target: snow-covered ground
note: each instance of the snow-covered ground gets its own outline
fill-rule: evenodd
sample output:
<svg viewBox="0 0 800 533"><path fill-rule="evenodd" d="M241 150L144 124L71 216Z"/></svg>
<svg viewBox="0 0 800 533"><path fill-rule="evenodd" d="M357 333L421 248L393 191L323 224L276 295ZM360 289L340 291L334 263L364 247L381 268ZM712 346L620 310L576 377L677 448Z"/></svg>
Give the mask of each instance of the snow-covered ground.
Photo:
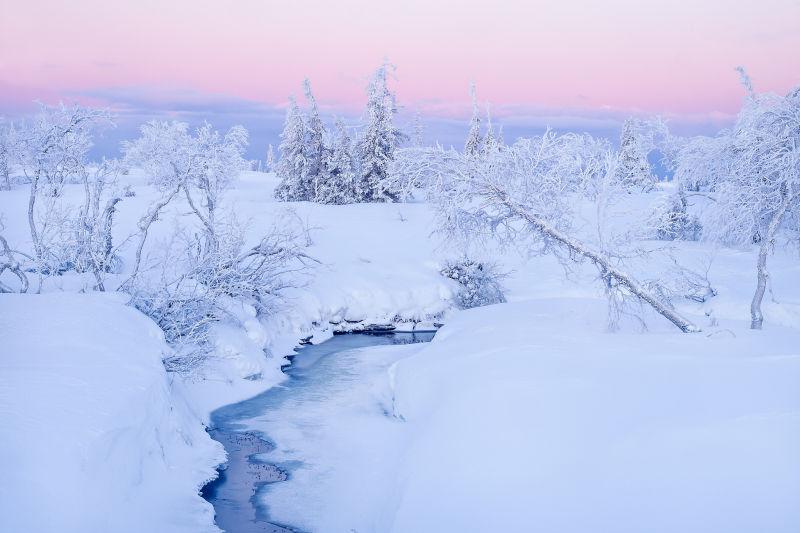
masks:
<svg viewBox="0 0 800 533"><path fill-rule="evenodd" d="M215 475L214 465L224 459L222 447L207 436L196 413L174 389L173 378L165 372L161 357L168 351L160 330L148 319L113 296L63 293L40 295L1 295L0 300L0 337L3 351L0 360L0 460L3 482L0 486L0 530L7 532L115 532L170 531L191 533L214 531L212 507L198 495L199 488Z"/></svg>
<svg viewBox="0 0 800 533"><path fill-rule="evenodd" d="M248 221L252 240L274 220L297 220L310 227L308 253L322 262L312 279L288 293L287 308L265 323L254 319L252 307L239 310L240 323L217 326L215 358L189 379L165 374L159 360L166 348L154 324L113 297L76 293L89 283L69 276L48 279L42 295L0 296L0 425L6 437L0 443L0 466L6 478L0 497L0 531L49 531L62 524L61 531L212 531L212 511L196 494L221 458L221 450L204 434L201 424L216 407L251 396L283 380L279 366L299 338L313 334L316 343L331 335L331 321L444 320L447 324L429 347L378 349L365 380L328 414L349 424L316 433L315 441L294 441L290 434L277 446L301 450L309 464L320 465L269 491L268 502L273 518L316 531L473 531L791 531L800 529L800 326L800 264L794 251L780 251L770 258L773 294L764 301L765 330L748 330L748 307L755 280L753 250L711 249L700 243L677 243L676 255L701 271L710 263L709 278L719 294L704 304L686 301L678 307L705 330L695 335L681 334L659 316L646 315L649 332L623 322L621 333L606 333L605 303L588 265L567 278L552 257L524 258L510 250L493 256L508 271L508 303L464 312L449 309L455 283L438 275L440 261L451 254L431 233L431 210L425 203L332 206L274 202L274 176L245 172L225 198L241 221ZM137 194L120 202L115 238L119 242L134 232L136 221L156 195L139 172L126 177ZM13 247L30 249L25 220L26 188L0 193L6 236ZM178 202L154 227L152 245L167 239L177 223L190 223ZM386 390L393 391L395 414L389 434L376 402L385 402ZM365 411L376 418L354 427ZM68 186L66 194L80 195L79 186Z"/></svg>

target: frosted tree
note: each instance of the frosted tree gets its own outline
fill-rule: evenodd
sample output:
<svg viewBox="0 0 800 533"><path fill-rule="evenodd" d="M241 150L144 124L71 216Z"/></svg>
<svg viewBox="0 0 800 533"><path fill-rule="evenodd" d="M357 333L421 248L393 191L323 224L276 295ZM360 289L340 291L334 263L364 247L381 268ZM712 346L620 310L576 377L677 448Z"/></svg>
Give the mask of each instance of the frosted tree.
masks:
<svg viewBox="0 0 800 533"><path fill-rule="evenodd" d="M769 93L759 94L753 92L749 79L744 77L748 96L733 128L720 134L715 143L700 140L706 148L709 144L715 148L706 152L714 160L702 167L710 172L707 178L712 199L705 226L708 230L708 237L739 245L754 243L759 246L756 267L756 288L751 304L751 328L761 330L763 323L762 302L769 278L767 259L774 246L778 232L783 228L789 216L797 214L800 209L800 86L784 96ZM691 150L692 143L686 149Z"/></svg>
<svg viewBox="0 0 800 533"><path fill-rule="evenodd" d="M273 145L270 143L267 150L265 162L265 172L270 172L274 171L275 166Z"/></svg>
<svg viewBox="0 0 800 533"><path fill-rule="evenodd" d="M305 96L309 106L306 123L306 137L304 146L306 163L305 170L306 175L304 181L309 185L312 192L310 199L314 200L318 195L317 191L323 182L327 178L325 164L327 157L327 148L325 142L326 130L320 117L316 100L312 92L309 79L305 79L303 85Z"/></svg>
<svg viewBox="0 0 800 533"><path fill-rule="evenodd" d="M4 126L0 125L0 184L7 190L11 190L9 155L9 139L8 130Z"/></svg>
<svg viewBox="0 0 800 533"><path fill-rule="evenodd" d="M269 229L263 237L250 246L245 246L245 233L230 210L222 207L224 196L232 181L248 165L243 157L248 139L246 129L236 125L223 134L206 124L193 131L181 122L152 122L143 126L141 138L124 144L126 160L143 168L161 194L139 221L139 239L129 277L117 289L131 294L131 304L154 320L163 330L168 341L178 348L177 355L166 361L169 370L186 371L202 360L209 347L209 326L228 315L231 302L241 301L253 305L259 313L271 313L282 290L293 283L288 277L304 270L308 258L303 251L296 231L283 222ZM143 268L144 250L151 229L167 206L183 200L182 209L193 216L188 227L178 227L167 242L150 251L149 264Z"/></svg>
<svg viewBox="0 0 800 533"><path fill-rule="evenodd" d="M290 99L279 148L280 158L276 166L276 174L281 180L275 191L276 198L285 201L300 201L310 199L312 192L306 181L307 171L307 165L305 145L306 137L306 127L304 122L303 115L294 98Z"/></svg>
<svg viewBox="0 0 800 533"><path fill-rule="evenodd" d="M697 216L690 214L687 195L682 185L678 183L676 193L667 198L662 204L657 207L653 221L657 239L667 241L677 240L696 241L700 239L702 232L702 225Z"/></svg>
<svg viewBox="0 0 800 533"><path fill-rule="evenodd" d="M343 120L337 118L330 150L326 158L325 179L319 184L315 201L330 204L342 204L353 203L357 201L355 185L356 175L352 152L352 143L345 124Z"/></svg>
<svg viewBox="0 0 800 533"><path fill-rule="evenodd" d="M411 130L412 130L411 136L412 146L418 148L422 147L424 144L424 132L425 128L421 116L419 112L416 112L412 124Z"/></svg>
<svg viewBox="0 0 800 533"><path fill-rule="evenodd" d="M500 149L503 143L502 134L498 135L495 134L491 116L491 110L488 104L486 113L487 117L487 130L483 146L483 151L489 152Z"/></svg>
<svg viewBox="0 0 800 533"><path fill-rule="evenodd" d="M141 254L150 226L158 217L159 212L178 196L182 196L201 226L203 254L214 254L222 244L218 214L220 199L235 177L249 166L243 157L248 140L247 130L240 126L234 126L223 135L206 123L192 133L186 123L152 121L141 127L141 138L123 144L126 162L144 169L151 181L162 193L162 197L140 221L140 240L131 277L136 277L142 259Z"/></svg>
<svg viewBox="0 0 800 533"><path fill-rule="evenodd" d="M618 156L619 161L617 173L617 180L627 188L637 188L647 192L653 188L655 181L647 157L648 151L644 146L639 130L641 126L639 122L629 118L623 124L620 142L620 148Z"/></svg>
<svg viewBox="0 0 800 533"><path fill-rule="evenodd" d="M464 153L469 156L473 156L482 152L484 142L481 136L480 113L477 98L475 84L471 82L470 87L470 94L472 105L472 115L469 130L465 144Z"/></svg>
<svg viewBox="0 0 800 533"><path fill-rule="evenodd" d="M28 205L28 221L38 273L63 268L64 255L56 252L46 241L47 234L54 235L53 231L60 233L68 222L67 216L54 205L54 199L60 196L64 184L69 181L84 182L86 190L89 190L88 178L89 174L87 157L92 144L92 134L99 126L112 124L108 111L89 108L77 105L69 106L61 104L55 106L41 106L39 113L29 120L17 125L12 124L8 132L8 160L19 169L30 186ZM38 204L43 197L47 205L40 211Z"/></svg>
<svg viewBox="0 0 800 533"><path fill-rule="evenodd" d="M357 197L361 202L395 202L400 198L400 190L389 176L389 167L394 158L396 148L404 136L394 125L394 117L397 113L396 98L387 86L387 71L391 65L385 64L376 70L367 89L366 125L358 144L357 150L360 174L356 189Z"/></svg>
<svg viewBox="0 0 800 533"><path fill-rule="evenodd" d="M587 187L583 184L597 176L604 182L612 182L617 163L616 157L596 150L601 144L593 143L584 136L570 134L558 135L550 131L541 136L530 139L521 139L511 146L483 157L475 157L449 150L428 151L426 158L417 158L418 172L436 176L438 207L438 228L450 241L483 246L483 239L493 239L509 245L556 255L566 266L572 260L587 261L594 265L612 306L617 306L620 298L630 299L652 308L684 332L698 331L697 327L676 311L658 294L625 270L626 255L615 251L612 238L599 238L593 246L577 236L579 220L574 204ZM414 169L406 168L406 173L414 175Z"/></svg>

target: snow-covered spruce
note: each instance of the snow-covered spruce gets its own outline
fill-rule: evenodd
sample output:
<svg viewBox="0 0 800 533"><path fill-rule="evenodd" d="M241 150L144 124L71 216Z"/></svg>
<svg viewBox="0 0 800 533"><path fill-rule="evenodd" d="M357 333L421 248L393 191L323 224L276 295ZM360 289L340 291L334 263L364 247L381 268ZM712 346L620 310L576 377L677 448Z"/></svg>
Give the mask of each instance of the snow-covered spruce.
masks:
<svg viewBox="0 0 800 533"><path fill-rule="evenodd" d="M619 161L616 172L616 179L627 188L636 188L645 192L652 189L656 180L652 173L647 157L648 151L643 144L640 131L644 124L629 117L623 124L618 155Z"/></svg>

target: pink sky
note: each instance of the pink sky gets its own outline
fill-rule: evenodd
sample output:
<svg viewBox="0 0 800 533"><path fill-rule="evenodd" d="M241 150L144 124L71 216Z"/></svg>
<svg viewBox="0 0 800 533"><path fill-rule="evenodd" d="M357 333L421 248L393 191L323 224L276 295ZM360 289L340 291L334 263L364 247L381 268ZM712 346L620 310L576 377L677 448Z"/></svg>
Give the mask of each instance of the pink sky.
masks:
<svg viewBox="0 0 800 533"><path fill-rule="evenodd" d="M92 94L101 103L114 105L111 91L140 94L154 100L181 97L241 99L282 107L288 94L298 93L301 79L310 76L319 101L330 109L353 110L363 105L363 87L370 71L386 57L398 66L396 88L402 104L428 113L460 116L467 112L467 85L475 80L481 101L491 101L500 114L511 109L572 109L654 113L705 118L733 114L743 95L733 68L744 64L759 90L785 91L800 83L800 0L653 0L455 1L415 0L396 2L345 0L330 1L206 0L115 1L103 0L0 0L0 96L6 109L25 105L32 99L80 98Z"/></svg>

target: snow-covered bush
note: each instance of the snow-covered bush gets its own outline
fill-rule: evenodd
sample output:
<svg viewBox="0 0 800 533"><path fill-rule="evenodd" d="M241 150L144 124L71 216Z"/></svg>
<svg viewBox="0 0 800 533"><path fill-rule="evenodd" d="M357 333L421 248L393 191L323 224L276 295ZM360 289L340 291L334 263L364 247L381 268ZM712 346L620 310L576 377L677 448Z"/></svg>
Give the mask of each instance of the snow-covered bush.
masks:
<svg viewBox="0 0 800 533"><path fill-rule="evenodd" d="M670 196L662 204L658 206L654 215L654 222L656 238L660 240L669 241L677 240L696 241L700 239L702 232L702 225L698 217L689 213L686 195L681 187L676 194Z"/></svg>
<svg viewBox="0 0 800 533"><path fill-rule="evenodd" d="M187 124L151 122L143 127L141 139L125 144L126 159L145 169L163 194L139 221L139 241L130 275L120 288L132 295L132 305L149 316L162 328L168 341L179 350L169 364L172 370L189 371L204 359L208 346L208 333L210 325L232 315L227 310L233 305L251 305L260 315L274 312L284 288L299 283L298 275L303 273L312 260L304 252L300 232L287 223L293 217L284 217L282 225L273 227L254 245L246 245L243 229L231 213L220 209L220 203L233 178L247 167L243 155L248 133L240 126L232 127L224 136L207 124L190 133ZM148 266L142 270L143 250L151 226L166 206L182 196L194 217L194 225L178 229L170 241L150 254Z"/></svg>
<svg viewBox="0 0 800 533"><path fill-rule="evenodd" d="M479 262L465 257L457 260L447 260L440 271L442 275L457 282L461 286L455 296L455 303L461 309L465 309L506 302L501 282L504 277L495 264Z"/></svg>
<svg viewBox="0 0 800 533"><path fill-rule="evenodd" d="M259 315L265 316L274 313L281 303L284 289L298 285L313 261L305 252L299 232L287 226L275 226L253 246L245 246L243 229L233 221L217 231L217 244L209 250L207 241L198 234L184 229L177 231L169 242L160 247L154 255L154 267L145 275L138 276L124 287L131 296L131 304L156 322L164 332L166 339L177 351L168 363L169 370L189 372L204 360L210 347L208 334L211 325L225 318L236 320L236 315L229 310L244 305L251 305Z"/></svg>

